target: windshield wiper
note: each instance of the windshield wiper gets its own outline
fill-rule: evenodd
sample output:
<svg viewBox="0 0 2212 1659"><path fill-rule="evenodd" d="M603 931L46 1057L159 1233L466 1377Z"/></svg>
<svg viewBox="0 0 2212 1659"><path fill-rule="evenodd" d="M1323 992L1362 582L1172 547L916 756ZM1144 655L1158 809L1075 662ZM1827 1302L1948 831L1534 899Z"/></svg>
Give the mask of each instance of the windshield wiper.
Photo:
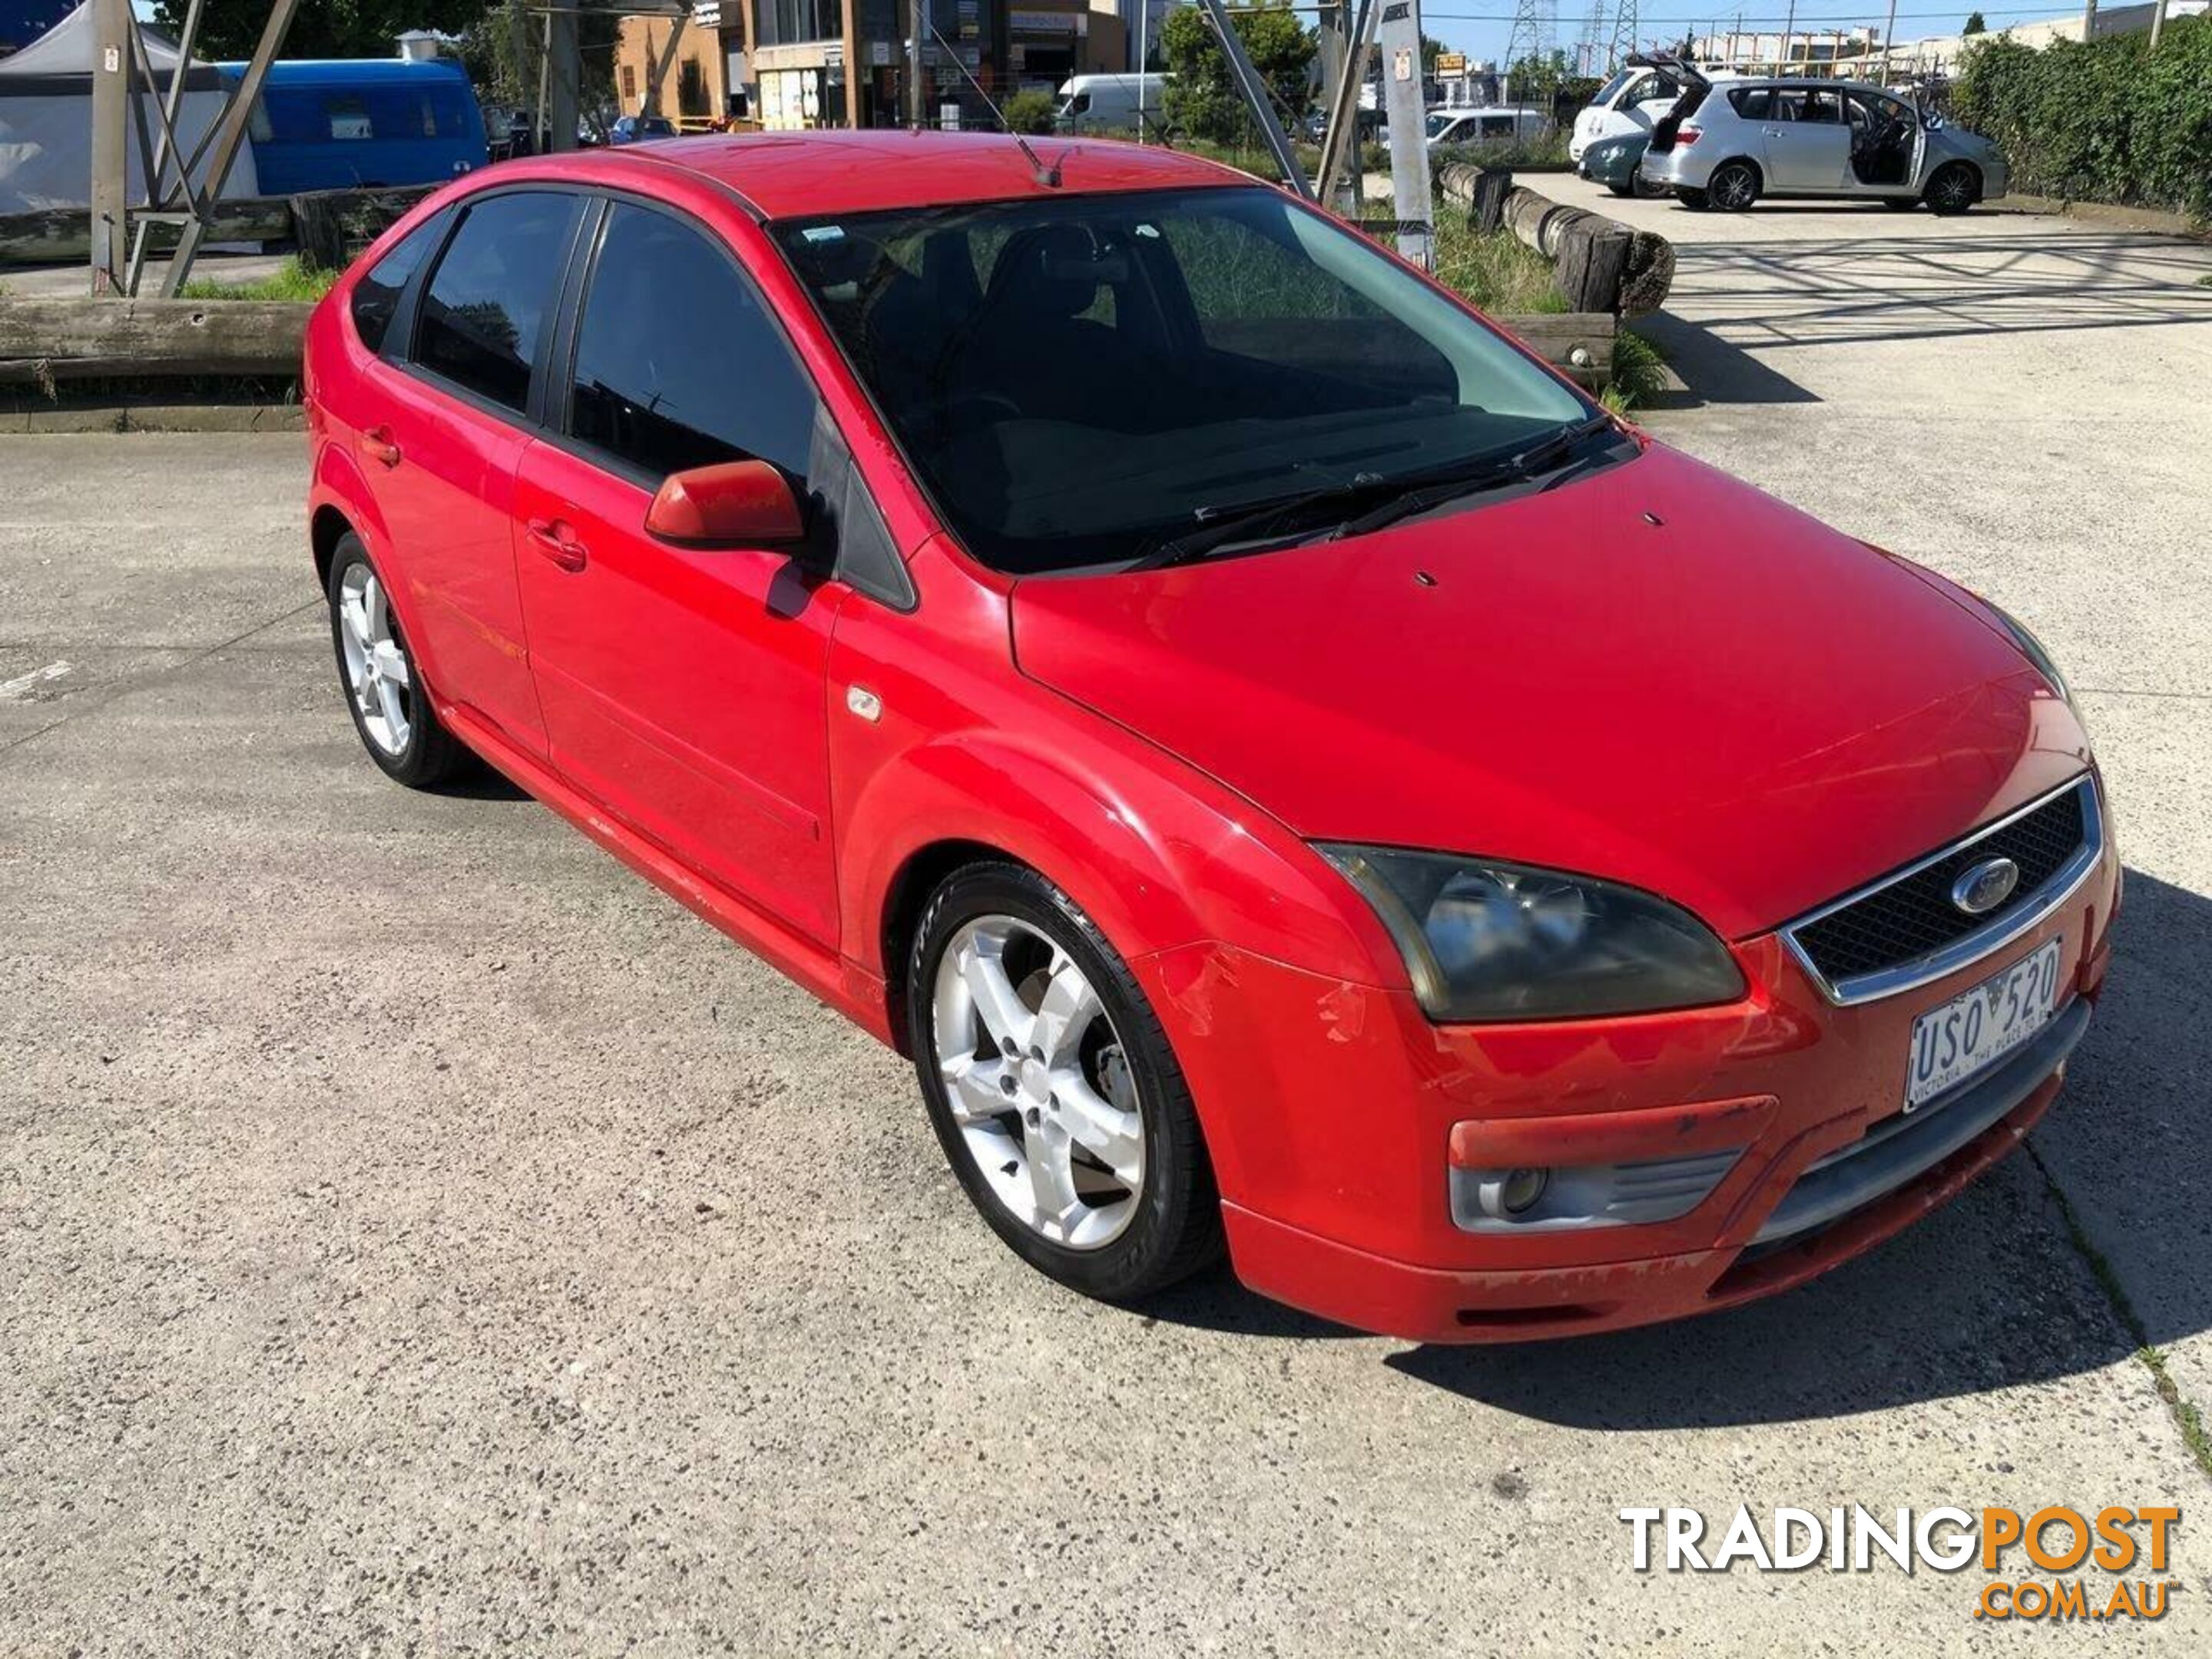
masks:
<svg viewBox="0 0 2212 1659"><path fill-rule="evenodd" d="M1202 507L1194 516L1200 521L1197 528L1163 543L1127 566L1130 570L1156 569L1195 562L1224 545L1255 538L1269 527L1299 512L1369 492L1384 481L1376 475L1364 474L1352 480L1339 482L1274 498L1240 512Z"/></svg>
<svg viewBox="0 0 2212 1659"><path fill-rule="evenodd" d="M1338 539L1371 532L1462 495L1520 482L1540 475L1571 453L1577 444L1613 424L1610 414L1600 414L1564 428L1525 448L1486 464L1478 464L1430 486L1409 489L1358 517L1349 519L1334 529L1330 539ZM1560 482L1580 468L1563 471L1553 482Z"/></svg>

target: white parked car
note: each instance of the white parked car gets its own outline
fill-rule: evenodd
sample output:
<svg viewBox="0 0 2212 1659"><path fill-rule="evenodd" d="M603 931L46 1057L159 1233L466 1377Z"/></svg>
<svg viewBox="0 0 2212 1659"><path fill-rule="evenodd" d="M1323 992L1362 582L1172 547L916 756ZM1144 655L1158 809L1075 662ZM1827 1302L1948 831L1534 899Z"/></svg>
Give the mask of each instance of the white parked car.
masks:
<svg viewBox="0 0 2212 1659"><path fill-rule="evenodd" d="M1878 199L1903 210L1923 203L1937 214L1960 214L2008 191L2009 167L1996 144L1871 85L1827 79L1742 76L1720 86L1697 80L1655 127L1638 175L1644 185L1670 191L1686 207L1741 211L1765 196Z"/></svg>
<svg viewBox="0 0 2212 1659"><path fill-rule="evenodd" d="M1672 66L1632 62L1617 71L1577 116L1568 143L1569 161L1579 163L1588 145L1601 140L1649 131L1672 106L1689 82Z"/></svg>
<svg viewBox="0 0 2212 1659"><path fill-rule="evenodd" d="M1553 130L1553 122L1548 112L1532 107L1500 106L1431 108L1425 117L1425 137L1428 148L1534 140L1544 137ZM1389 142L1387 127L1379 137L1386 149Z"/></svg>

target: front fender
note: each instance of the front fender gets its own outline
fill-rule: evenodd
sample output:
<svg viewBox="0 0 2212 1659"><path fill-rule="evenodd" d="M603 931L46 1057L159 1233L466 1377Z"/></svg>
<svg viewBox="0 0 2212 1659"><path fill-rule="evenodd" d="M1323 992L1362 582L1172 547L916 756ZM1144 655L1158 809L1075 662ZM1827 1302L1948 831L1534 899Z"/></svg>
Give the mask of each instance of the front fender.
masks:
<svg viewBox="0 0 2212 1659"><path fill-rule="evenodd" d="M930 625L866 605L848 605L840 617L830 665L831 791L836 806L842 952L860 969L890 981L902 964L886 960L885 944L910 871L948 842L974 842L1030 866L1058 884L1088 914L1126 960L1211 939L1340 978L1402 984L1403 963L1370 908L1322 859L1266 811L1143 738L1019 673L1010 660L1004 596L979 590L947 592L944 568L925 551L913 565L929 595L919 613ZM876 693L877 718L855 718L844 706L848 687Z"/></svg>

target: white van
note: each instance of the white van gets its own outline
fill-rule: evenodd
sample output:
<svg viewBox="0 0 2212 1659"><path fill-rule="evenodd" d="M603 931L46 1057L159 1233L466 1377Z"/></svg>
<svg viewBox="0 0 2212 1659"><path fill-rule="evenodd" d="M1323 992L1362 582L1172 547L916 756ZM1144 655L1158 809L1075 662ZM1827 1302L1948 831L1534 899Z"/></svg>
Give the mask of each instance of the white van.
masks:
<svg viewBox="0 0 2212 1659"><path fill-rule="evenodd" d="M1164 120L1164 95L1172 77L1164 72L1089 74L1073 76L1059 88L1060 102L1054 112L1055 131L1071 133L1108 133L1133 135L1140 129L1140 100L1143 127L1154 130Z"/></svg>
<svg viewBox="0 0 2212 1659"><path fill-rule="evenodd" d="M1568 142L1569 160L1578 163L1589 143L1638 131L1649 132L1657 119L1674 105L1689 82L1684 75L1668 67L1632 65L1619 70L1577 115Z"/></svg>

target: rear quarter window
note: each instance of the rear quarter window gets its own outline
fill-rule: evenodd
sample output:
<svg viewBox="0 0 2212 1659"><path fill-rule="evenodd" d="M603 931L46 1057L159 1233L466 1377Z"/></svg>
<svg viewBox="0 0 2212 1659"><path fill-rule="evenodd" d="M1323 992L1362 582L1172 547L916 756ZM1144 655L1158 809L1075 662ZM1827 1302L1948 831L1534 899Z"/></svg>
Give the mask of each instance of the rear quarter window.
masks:
<svg viewBox="0 0 2212 1659"><path fill-rule="evenodd" d="M356 331L369 351L381 354L407 284L439 242L450 222L450 212L441 212L416 228L386 254L357 281L351 294L349 309Z"/></svg>
<svg viewBox="0 0 2212 1659"><path fill-rule="evenodd" d="M525 409L542 329L554 302L579 202L566 194L530 190L472 200L431 275L421 304L413 354L416 362L465 390L514 411Z"/></svg>

